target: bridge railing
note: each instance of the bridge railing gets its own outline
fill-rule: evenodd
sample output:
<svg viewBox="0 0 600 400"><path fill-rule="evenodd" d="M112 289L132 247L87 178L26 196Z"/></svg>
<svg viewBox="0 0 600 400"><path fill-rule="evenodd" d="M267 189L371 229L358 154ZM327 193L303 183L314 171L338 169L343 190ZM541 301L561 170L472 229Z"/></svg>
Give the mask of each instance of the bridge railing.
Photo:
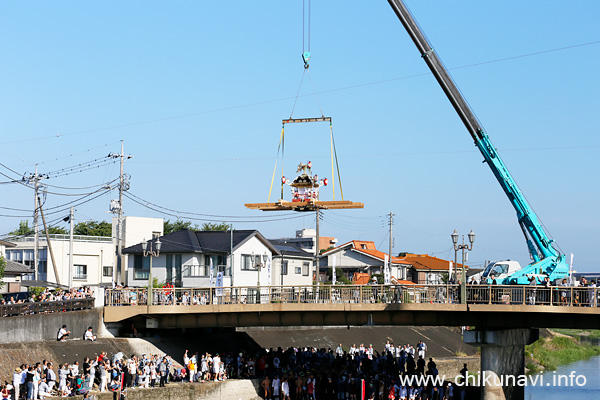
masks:
<svg viewBox="0 0 600 400"><path fill-rule="evenodd" d="M220 304L322 303L460 303L460 285L420 285L351 285L269 286L191 288L153 288L151 305L191 305L198 306ZM600 288L590 287L553 287L514 285L466 285L467 304L499 304L565 306L597 306ZM105 306L148 305L147 288L124 288L122 289L106 289L105 294Z"/></svg>
<svg viewBox="0 0 600 400"><path fill-rule="evenodd" d="M76 299L44 302L28 302L24 303L0 305L0 317L6 317L23 315L51 313L83 310L94 308L95 300L94 298L84 298L80 299Z"/></svg>

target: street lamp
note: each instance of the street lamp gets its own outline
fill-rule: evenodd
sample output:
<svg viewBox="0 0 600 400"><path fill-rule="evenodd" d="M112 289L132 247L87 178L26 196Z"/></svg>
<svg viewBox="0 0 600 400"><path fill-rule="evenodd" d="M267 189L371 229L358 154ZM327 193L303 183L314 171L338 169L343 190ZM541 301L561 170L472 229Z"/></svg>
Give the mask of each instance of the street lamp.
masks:
<svg viewBox="0 0 600 400"><path fill-rule="evenodd" d="M158 238L155 243L156 251L153 251L152 246L152 240L145 241L145 240L141 243L143 251L143 256L145 257L150 256L149 272L148 281L148 287L147 304L148 306L152 305L152 289L153 285L152 270L152 257L158 257L162 244Z"/></svg>
<svg viewBox="0 0 600 400"><path fill-rule="evenodd" d="M450 235L452 240L455 253L455 278L456 276L457 254L458 250L462 250L462 261L460 290L460 294L461 304L466 304L466 281L465 258L465 251L472 251L475 238L475 233L471 230L468 236L467 234L470 245L464 243L464 235L462 235L462 244L459 245L458 242L459 235L456 228L453 233Z"/></svg>

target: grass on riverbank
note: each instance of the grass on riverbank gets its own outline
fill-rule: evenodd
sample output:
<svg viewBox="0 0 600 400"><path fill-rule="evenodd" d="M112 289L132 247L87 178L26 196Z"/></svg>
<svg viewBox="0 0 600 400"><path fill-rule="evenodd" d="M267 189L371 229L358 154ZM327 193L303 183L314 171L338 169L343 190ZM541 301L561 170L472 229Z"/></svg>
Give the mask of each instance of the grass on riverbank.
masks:
<svg viewBox="0 0 600 400"><path fill-rule="evenodd" d="M552 329L552 331L565 335L572 336L579 339L583 341L590 340L600 340L600 330L595 330L573 329Z"/></svg>
<svg viewBox="0 0 600 400"><path fill-rule="evenodd" d="M526 367L531 374L543 370L555 370L558 366L589 358L600 354L600 347L593 346L588 343L583 343L579 340L570 336L564 336L564 334L540 339L531 345L526 346L525 350L526 362Z"/></svg>

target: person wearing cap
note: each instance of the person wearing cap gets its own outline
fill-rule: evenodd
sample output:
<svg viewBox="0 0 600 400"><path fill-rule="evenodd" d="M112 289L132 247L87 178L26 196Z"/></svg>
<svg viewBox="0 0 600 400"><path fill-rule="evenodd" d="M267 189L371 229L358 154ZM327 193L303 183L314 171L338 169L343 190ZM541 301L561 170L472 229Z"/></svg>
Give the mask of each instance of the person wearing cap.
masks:
<svg viewBox="0 0 600 400"><path fill-rule="evenodd" d="M16 367L14 371L13 376L13 398L16 400L20 399L19 398L20 390L19 392L21 381L21 375L22 371L21 368Z"/></svg>

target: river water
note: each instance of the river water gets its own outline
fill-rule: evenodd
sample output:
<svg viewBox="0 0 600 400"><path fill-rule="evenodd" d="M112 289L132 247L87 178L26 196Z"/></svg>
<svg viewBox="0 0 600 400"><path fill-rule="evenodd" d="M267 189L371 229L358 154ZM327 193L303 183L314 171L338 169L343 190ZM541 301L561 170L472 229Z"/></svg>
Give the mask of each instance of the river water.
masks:
<svg viewBox="0 0 600 400"><path fill-rule="evenodd" d="M560 367L555 371L539 374L531 378L534 380L538 378L537 385L533 386L527 386L525 389L525 400L559 400L582 399L600 399L600 355L588 360L580 361ZM584 383L584 376L586 385L578 386Z"/></svg>

